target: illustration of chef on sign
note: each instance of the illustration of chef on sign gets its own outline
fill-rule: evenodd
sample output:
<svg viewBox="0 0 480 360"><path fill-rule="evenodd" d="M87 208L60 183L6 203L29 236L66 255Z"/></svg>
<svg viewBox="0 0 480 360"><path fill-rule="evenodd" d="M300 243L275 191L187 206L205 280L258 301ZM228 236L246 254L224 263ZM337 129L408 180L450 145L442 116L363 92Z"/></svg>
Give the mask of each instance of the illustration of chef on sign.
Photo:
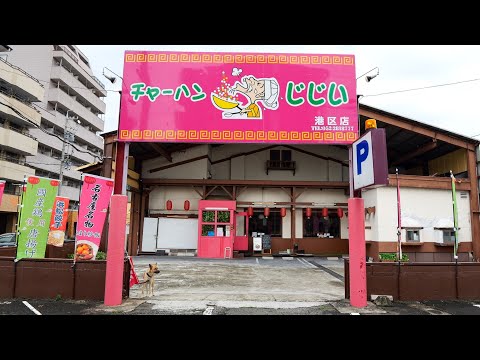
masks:
<svg viewBox="0 0 480 360"><path fill-rule="evenodd" d="M278 97L280 91L278 81L274 78L257 78L252 75L243 76L240 81L236 81L233 87L228 83L228 78L223 71L222 76L221 85L211 93L211 99L213 104L217 109L222 110L222 119L263 119L263 113L267 110L276 110L278 107ZM242 70L234 67L232 71L232 76L240 76ZM239 95L242 95L247 100L246 104L239 100Z"/></svg>

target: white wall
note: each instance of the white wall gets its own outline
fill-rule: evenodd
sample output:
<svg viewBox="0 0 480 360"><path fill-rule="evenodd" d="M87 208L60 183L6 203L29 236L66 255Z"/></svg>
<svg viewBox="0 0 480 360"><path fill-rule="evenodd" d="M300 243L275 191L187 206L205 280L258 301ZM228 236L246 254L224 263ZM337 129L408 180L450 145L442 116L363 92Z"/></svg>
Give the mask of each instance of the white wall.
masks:
<svg viewBox="0 0 480 360"><path fill-rule="evenodd" d="M348 181L348 168L336 162L322 159L291 149L279 145L273 149L283 149L292 151L292 160L296 162L296 171L294 176L291 170L270 170L267 176L265 166L270 157L270 149L254 153L246 156L242 155L229 160L212 165L212 179L219 179L279 180L292 181ZM232 144L212 148L211 155L212 162L227 158L231 156L263 148L266 145L248 144ZM348 150L326 145L295 145L294 147L319 155L344 161L348 161Z"/></svg>
<svg viewBox="0 0 480 360"><path fill-rule="evenodd" d="M172 164L162 156L152 159L143 161L142 172L142 177L145 178L181 179L206 179L208 176L208 162L207 158L169 168L151 173L149 170L173 164L208 154L208 145L202 145L187 149L185 151L175 152L172 155Z"/></svg>
<svg viewBox="0 0 480 360"><path fill-rule="evenodd" d="M179 214L177 213L186 214L198 214L198 201L201 197L193 188L168 186L163 187L161 186L156 186L151 192L149 198L149 207L150 214L168 214L172 213ZM190 210L185 212L184 208L184 200L190 200ZM166 200L172 200L172 210L166 210Z"/></svg>
<svg viewBox="0 0 480 360"><path fill-rule="evenodd" d="M442 242L442 233L439 229L434 231L434 227L453 227L453 220L451 190L405 188L401 188L402 227L424 227L420 231L420 242ZM372 227L372 240L379 241L397 241L397 199L395 187L383 187L362 192L362 196L365 200L365 207L376 206L376 213L370 215L369 223ZM457 198L459 226L459 242L471 242L471 228L469 192L457 191ZM402 240L405 240L405 230L402 230ZM468 195L464 198L460 197L462 193Z"/></svg>

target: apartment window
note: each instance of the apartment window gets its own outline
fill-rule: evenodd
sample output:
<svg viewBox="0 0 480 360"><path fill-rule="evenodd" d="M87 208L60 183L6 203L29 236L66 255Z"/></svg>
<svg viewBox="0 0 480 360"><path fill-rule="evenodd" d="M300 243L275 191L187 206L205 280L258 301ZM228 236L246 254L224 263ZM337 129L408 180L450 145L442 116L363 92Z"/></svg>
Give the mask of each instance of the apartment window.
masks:
<svg viewBox="0 0 480 360"><path fill-rule="evenodd" d="M270 161L291 161L292 159L291 150L270 150Z"/></svg>
<svg viewBox="0 0 480 360"><path fill-rule="evenodd" d="M309 219L306 215L306 211L302 208L303 218L303 237L306 238L316 237L321 238L341 238L340 229L340 219L336 213L335 209L329 209L328 216L323 218L322 213L322 209L312 209L312 214Z"/></svg>
<svg viewBox="0 0 480 360"><path fill-rule="evenodd" d="M268 218L265 218L264 213L264 209L262 208L260 209L254 209L254 214L249 220L249 236L252 236L252 232L259 232L264 233L271 236L282 237L282 218L280 214L280 209L270 209L270 213Z"/></svg>
<svg viewBox="0 0 480 360"><path fill-rule="evenodd" d="M409 242L420 242L420 229L406 229L406 241Z"/></svg>

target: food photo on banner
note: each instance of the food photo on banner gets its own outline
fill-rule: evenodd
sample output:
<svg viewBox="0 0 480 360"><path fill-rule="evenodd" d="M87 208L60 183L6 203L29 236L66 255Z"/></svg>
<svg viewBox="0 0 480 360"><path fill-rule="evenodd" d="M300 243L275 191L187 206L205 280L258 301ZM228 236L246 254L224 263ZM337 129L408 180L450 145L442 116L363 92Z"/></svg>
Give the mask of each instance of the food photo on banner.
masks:
<svg viewBox="0 0 480 360"><path fill-rule="evenodd" d="M58 247L63 247L68 216L69 198L57 196L55 199L51 217L49 230L47 244L52 245Z"/></svg>
<svg viewBox="0 0 480 360"><path fill-rule="evenodd" d="M80 260L95 260L98 250L111 196L112 196L114 183L112 179L93 175L82 175L83 184L81 188L79 210L75 243L75 261Z"/></svg>
<svg viewBox="0 0 480 360"><path fill-rule="evenodd" d="M59 182L58 180L34 176L25 177L21 199L21 204L18 225L17 254L16 259L29 258L44 258L45 254L49 229L55 198L57 194Z"/></svg>

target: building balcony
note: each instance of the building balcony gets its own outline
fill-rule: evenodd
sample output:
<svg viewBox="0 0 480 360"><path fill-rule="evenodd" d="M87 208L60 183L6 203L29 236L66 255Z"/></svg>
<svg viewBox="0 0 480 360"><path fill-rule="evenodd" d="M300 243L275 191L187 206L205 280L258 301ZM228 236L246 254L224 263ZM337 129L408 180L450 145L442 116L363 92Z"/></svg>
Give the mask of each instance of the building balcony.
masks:
<svg viewBox="0 0 480 360"><path fill-rule="evenodd" d="M68 121L68 127L73 127L74 131L75 138L80 139L84 142L86 142L92 146L98 148L99 150L103 150L103 137L100 136L77 124L72 121ZM62 114L57 111L53 110L49 112L41 109L41 116L45 119L47 123L52 124L63 129L65 126L65 121L66 117Z"/></svg>
<svg viewBox="0 0 480 360"><path fill-rule="evenodd" d="M53 158L45 154L37 153L37 155L32 157L28 157L26 163L32 167L53 173L59 176L60 168L60 159ZM76 166L72 166L70 170L63 169L63 176L78 180L81 180L81 175L79 171L72 170Z"/></svg>
<svg viewBox="0 0 480 360"><path fill-rule="evenodd" d="M30 129L30 134L36 138L37 138L39 144L43 144L56 150L62 152L63 143L60 139L54 136L45 133L41 130L37 128ZM87 153L80 152L74 149L73 148L72 157L81 161L85 163L89 163L94 162L95 158ZM75 146L81 149L86 151L86 147L75 143Z"/></svg>
<svg viewBox="0 0 480 360"><path fill-rule="evenodd" d="M35 155L37 152L38 142L31 137L11 129L0 127L0 146L5 149L11 152L23 155Z"/></svg>
<svg viewBox="0 0 480 360"><path fill-rule="evenodd" d="M36 109L29 105L12 97L0 92L0 101L11 106L16 109L27 118L36 124L40 126L41 115ZM10 108L2 105L0 107L0 116L12 122L13 122L22 126L31 127L32 124L16 113Z"/></svg>
<svg viewBox="0 0 480 360"><path fill-rule="evenodd" d="M60 60L60 59L70 65L83 77L88 81L89 85L94 87L98 92L100 94L105 97L107 94L105 87L96 77L90 74L78 64L78 59L67 49L61 45L57 45L53 53L53 57Z"/></svg>
<svg viewBox="0 0 480 360"><path fill-rule="evenodd" d="M293 171L293 175L295 175L296 166L296 162L294 161L271 160L270 160L266 160L266 171L267 175L270 170L288 170Z"/></svg>
<svg viewBox="0 0 480 360"><path fill-rule="evenodd" d="M0 57L0 84L4 82L7 88L12 88L13 92L30 101L42 101L44 96L44 86L35 78L20 68L14 65L9 63L4 59Z"/></svg>
<svg viewBox="0 0 480 360"><path fill-rule="evenodd" d="M75 93L84 100L92 107L97 111L103 114L105 113L106 105L103 101L92 92L92 90L86 88L84 83L80 82L74 75L61 66L53 66L51 72L51 76L50 76L52 80L61 81L71 88L72 92Z"/></svg>
<svg viewBox="0 0 480 360"><path fill-rule="evenodd" d="M29 176L31 175L35 175L35 169L16 163L4 160L0 157L0 178L12 181L21 182L24 180L25 175Z"/></svg>
<svg viewBox="0 0 480 360"><path fill-rule="evenodd" d="M96 131L103 131L104 123L102 119L101 119L89 110L75 100L75 96L71 96L67 94L62 90L58 88L50 88L48 92L48 102L57 102L68 109L72 111L81 118L82 122L86 122L92 126Z"/></svg>

